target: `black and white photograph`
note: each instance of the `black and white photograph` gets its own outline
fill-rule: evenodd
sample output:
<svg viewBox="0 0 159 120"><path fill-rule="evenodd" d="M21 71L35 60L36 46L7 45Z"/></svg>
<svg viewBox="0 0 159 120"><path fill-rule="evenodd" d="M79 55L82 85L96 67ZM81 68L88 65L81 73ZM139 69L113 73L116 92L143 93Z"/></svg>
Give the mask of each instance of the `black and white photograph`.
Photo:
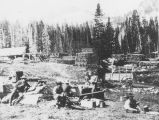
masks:
<svg viewBox="0 0 159 120"><path fill-rule="evenodd" d="M159 12L159 0L0 0L0 120L159 120L159 30L158 26Z"/></svg>

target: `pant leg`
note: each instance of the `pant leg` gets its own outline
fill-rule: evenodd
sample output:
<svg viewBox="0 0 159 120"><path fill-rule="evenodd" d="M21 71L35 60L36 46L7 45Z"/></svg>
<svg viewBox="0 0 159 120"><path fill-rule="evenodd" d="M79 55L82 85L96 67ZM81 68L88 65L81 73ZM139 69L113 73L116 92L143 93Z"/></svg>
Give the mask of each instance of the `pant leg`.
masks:
<svg viewBox="0 0 159 120"><path fill-rule="evenodd" d="M18 99L17 97L14 101L13 99L13 105L17 104L22 100L24 96L23 93L19 93Z"/></svg>

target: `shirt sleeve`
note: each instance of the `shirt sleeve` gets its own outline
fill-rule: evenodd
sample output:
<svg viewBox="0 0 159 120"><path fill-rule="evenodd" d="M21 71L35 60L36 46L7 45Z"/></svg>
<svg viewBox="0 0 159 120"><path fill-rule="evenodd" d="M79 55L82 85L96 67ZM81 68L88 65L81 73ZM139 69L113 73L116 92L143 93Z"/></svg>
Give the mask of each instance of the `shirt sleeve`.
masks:
<svg viewBox="0 0 159 120"><path fill-rule="evenodd" d="M130 109L130 100L126 100L124 106L125 109Z"/></svg>
<svg viewBox="0 0 159 120"><path fill-rule="evenodd" d="M53 93L55 96L56 92L57 86L56 88L56 85L53 89Z"/></svg>
<svg viewBox="0 0 159 120"><path fill-rule="evenodd" d="M90 80L91 84L93 82L97 82L98 77L96 76L92 76Z"/></svg>
<svg viewBox="0 0 159 120"><path fill-rule="evenodd" d="M32 87L28 84L29 83L25 81L25 83L27 87Z"/></svg>

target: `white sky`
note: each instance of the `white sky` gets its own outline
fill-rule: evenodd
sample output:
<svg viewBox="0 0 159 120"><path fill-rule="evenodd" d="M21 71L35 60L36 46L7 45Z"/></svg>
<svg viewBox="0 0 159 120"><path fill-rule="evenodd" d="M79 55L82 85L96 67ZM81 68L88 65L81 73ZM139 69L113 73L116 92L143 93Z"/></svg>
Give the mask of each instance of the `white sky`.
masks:
<svg viewBox="0 0 159 120"><path fill-rule="evenodd" d="M35 20L39 20L41 19L50 24L59 23L67 23L65 22L72 23L79 23L83 22L88 21L94 18L95 8L96 10L97 3L100 3L102 9L106 17L107 16L118 16L123 15L133 9L137 8L139 4L142 0L0 0L0 20L1 20L5 19L11 21L9 22L14 22L17 20L25 24L31 21Z"/></svg>

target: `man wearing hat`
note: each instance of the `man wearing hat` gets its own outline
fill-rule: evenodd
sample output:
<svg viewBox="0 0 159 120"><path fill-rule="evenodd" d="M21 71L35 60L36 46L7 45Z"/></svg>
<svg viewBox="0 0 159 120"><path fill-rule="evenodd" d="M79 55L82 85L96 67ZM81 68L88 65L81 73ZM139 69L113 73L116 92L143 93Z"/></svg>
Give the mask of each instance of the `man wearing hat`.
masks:
<svg viewBox="0 0 159 120"><path fill-rule="evenodd" d="M10 101L9 101L11 106L12 105L15 103L17 103L22 99L23 95L24 92L28 92L27 91L30 87L30 86L26 80L26 77L22 76L21 79L22 80L17 81L17 82L14 88L12 93L11 94ZM14 103L13 101L14 99Z"/></svg>
<svg viewBox="0 0 159 120"><path fill-rule="evenodd" d="M125 102L124 107L126 111L126 112L137 113L141 112L141 108L139 107L139 103L135 100L133 94L131 93L129 93L127 97L127 100Z"/></svg>
<svg viewBox="0 0 159 120"><path fill-rule="evenodd" d="M68 80L66 80L64 81L62 87L63 85L63 92L66 99L64 105L66 107L70 107L72 103L70 100L70 97L74 96L73 95L72 90L72 86L70 85L70 81Z"/></svg>
<svg viewBox="0 0 159 120"><path fill-rule="evenodd" d="M66 98L65 98L62 86L62 82L58 81L57 80L56 85L53 90L54 98L56 100L56 104L58 108L62 106L63 106L63 105L65 102Z"/></svg>
<svg viewBox="0 0 159 120"><path fill-rule="evenodd" d="M105 60L100 60L100 61L97 71L99 81L100 79L103 84L101 85L104 86L105 80L105 75L107 71L108 73L108 69L109 63Z"/></svg>
<svg viewBox="0 0 159 120"><path fill-rule="evenodd" d="M69 80L67 80L63 82L63 91L66 96L70 97L72 93L71 90L72 87L71 86Z"/></svg>

